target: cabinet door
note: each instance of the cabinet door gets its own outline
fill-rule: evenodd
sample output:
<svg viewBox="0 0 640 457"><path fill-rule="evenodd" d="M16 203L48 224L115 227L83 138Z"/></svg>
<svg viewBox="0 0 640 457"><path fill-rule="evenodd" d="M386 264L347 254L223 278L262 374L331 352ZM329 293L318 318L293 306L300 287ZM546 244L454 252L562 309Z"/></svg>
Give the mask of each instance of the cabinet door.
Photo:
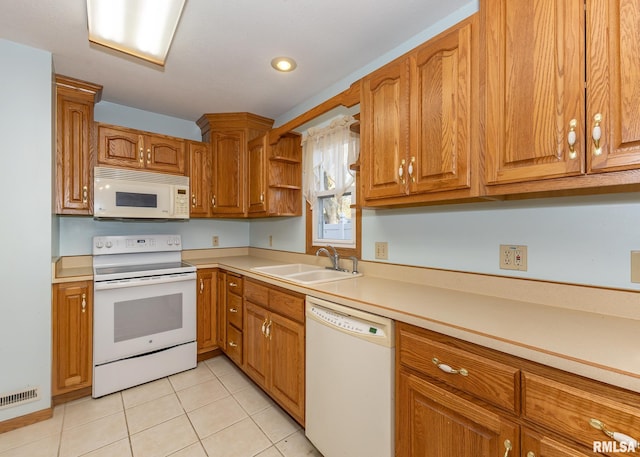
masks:
<svg viewBox="0 0 640 457"><path fill-rule="evenodd" d="M220 304L217 308L217 345L224 351L226 351L226 307L221 305L226 304L226 273L220 271L217 275L217 303Z"/></svg>
<svg viewBox="0 0 640 457"><path fill-rule="evenodd" d="M185 148L183 140L160 135L147 135L145 138L145 166L147 170L175 174L184 175L185 171Z"/></svg>
<svg viewBox="0 0 640 457"><path fill-rule="evenodd" d="M72 282L53 285L53 310L52 314L53 332L53 379L52 394L56 395L91 386L92 380L92 327L93 323L92 282Z"/></svg>
<svg viewBox="0 0 640 457"><path fill-rule="evenodd" d="M448 457L484 457L508 455L513 456L517 455L519 450L519 435L517 425L498 415L412 374L400 370L398 377L396 408L396 456L401 457L429 456ZM513 449L507 454L509 448Z"/></svg>
<svg viewBox="0 0 640 457"><path fill-rule="evenodd" d="M484 18L486 22L485 53L486 74L485 149L486 177L488 183L517 182L581 174L585 171L584 160L584 4L580 1L553 0L538 2L527 0L487 0L484 4ZM568 146L568 135L574 120L577 140L573 154Z"/></svg>
<svg viewBox="0 0 640 457"><path fill-rule="evenodd" d="M578 449L561 443L554 439L528 429L522 429L522 450L521 455L524 457L592 457L594 452Z"/></svg>
<svg viewBox="0 0 640 457"><path fill-rule="evenodd" d="M248 170L247 174L248 178L248 214L255 215L266 212L266 196L267 192L266 183L266 150L268 146L268 135L264 135L253 140L248 143Z"/></svg>
<svg viewBox="0 0 640 457"><path fill-rule="evenodd" d="M93 103L79 100L64 94L64 89L58 89L57 100L56 127L57 144L56 165L56 214L92 214L92 183L93 147L91 139L93 116Z"/></svg>
<svg viewBox="0 0 640 457"><path fill-rule="evenodd" d="M144 137L135 131L104 126L98 126L98 165L121 167L139 169L145 167Z"/></svg>
<svg viewBox="0 0 640 457"><path fill-rule="evenodd" d="M238 131L217 132L212 135L214 174L212 209L213 215L244 215L245 211L245 154L247 142L243 129Z"/></svg>
<svg viewBox="0 0 640 457"><path fill-rule="evenodd" d="M640 92L638 88L640 84L640 3L635 0L587 0L587 105L586 134L588 171L595 172L640 168L640 117L637 110L640 105ZM598 148L592 138L598 114L601 119L600 123L601 135Z"/></svg>
<svg viewBox="0 0 640 457"><path fill-rule="evenodd" d="M478 78L472 72L472 34L477 26L475 22L464 22L442 37L421 47L416 53L415 76L412 80L412 128L410 137L412 142L410 162L412 171L409 175L411 193L417 193L465 188L470 187L470 176L472 109L472 78Z"/></svg>
<svg viewBox="0 0 640 457"><path fill-rule="evenodd" d="M211 159L210 146L206 143L188 141L187 146L189 161L189 169L188 173L190 180L191 200L190 217L207 217L209 213L209 201L211 173Z"/></svg>
<svg viewBox="0 0 640 457"><path fill-rule="evenodd" d="M266 337L266 327L268 323L268 312L262 307L245 300L244 319L244 327L245 369L247 374L258 384L263 387L267 387L268 363L268 356L267 347L268 341Z"/></svg>
<svg viewBox="0 0 640 457"><path fill-rule="evenodd" d="M198 353L206 352L217 347L217 274L215 269L205 269L197 271L197 285L198 289L197 300L197 341Z"/></svg>
<svg viewBox="0 0 640 457"><path fill-rule="evenodd" d="M270 321L267 332L269 343L269 354L270 364L268 389L275 399L279 401L284 408L302 424L304 423L305 373L305 334L303 325L271 312Z"/></svg>
<svg viewBox="0 0 640 457"><path fill-rule="evenodd" d="M404 58L387 65L363 79L361 97L361 174L363 194L365 200L404 195L408 192L407 181L407 164L409 141L409 58ZM402 176L398 173L402 166Z"/></svg>

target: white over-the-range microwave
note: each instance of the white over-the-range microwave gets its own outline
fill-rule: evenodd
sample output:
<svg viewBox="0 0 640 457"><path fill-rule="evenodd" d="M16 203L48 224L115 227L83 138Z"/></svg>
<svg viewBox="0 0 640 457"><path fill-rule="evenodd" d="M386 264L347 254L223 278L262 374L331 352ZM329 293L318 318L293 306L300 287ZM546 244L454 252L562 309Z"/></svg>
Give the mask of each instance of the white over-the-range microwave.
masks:
<svg viewBox="0 0 640 457"><path fill-rule="evenodd" d="M94 167L94 219L133 219L182 220L189 219L189 177L142 171L100 167Z"/></svg>

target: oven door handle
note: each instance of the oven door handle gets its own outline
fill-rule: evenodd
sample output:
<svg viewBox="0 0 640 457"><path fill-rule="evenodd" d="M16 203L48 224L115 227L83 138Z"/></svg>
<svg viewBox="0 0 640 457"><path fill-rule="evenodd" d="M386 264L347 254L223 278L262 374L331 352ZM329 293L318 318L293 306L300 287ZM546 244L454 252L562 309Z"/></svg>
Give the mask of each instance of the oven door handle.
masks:
<svg viewBox="0 0 640 457"><path fill-rule="evenodd" d="M152 276L143 278L121 279L117 280L99 281L94 281L94 290L103 290L152 285L157 285L176 282L190 281L194 281L194 291L195 287L196 273L190 273L161 276Z"/></svg>

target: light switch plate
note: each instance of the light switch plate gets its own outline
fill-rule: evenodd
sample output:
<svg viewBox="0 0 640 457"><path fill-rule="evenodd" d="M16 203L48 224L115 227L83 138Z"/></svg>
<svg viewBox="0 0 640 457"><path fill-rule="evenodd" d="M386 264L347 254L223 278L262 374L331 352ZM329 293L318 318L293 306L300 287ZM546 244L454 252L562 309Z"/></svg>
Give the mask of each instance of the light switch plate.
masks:
<svg viewBox="0 0 640 457"><path fill-rule="evenodd" d="M388 243L386 242L375 242L375 259L386 260L388 259Z"/></svg>
<svg viewBox="0 0 640 457"><path fill-rule="evenodd" d="M523 245L500 245L500 269L524 271L527 271L527 246Z"/></svg>

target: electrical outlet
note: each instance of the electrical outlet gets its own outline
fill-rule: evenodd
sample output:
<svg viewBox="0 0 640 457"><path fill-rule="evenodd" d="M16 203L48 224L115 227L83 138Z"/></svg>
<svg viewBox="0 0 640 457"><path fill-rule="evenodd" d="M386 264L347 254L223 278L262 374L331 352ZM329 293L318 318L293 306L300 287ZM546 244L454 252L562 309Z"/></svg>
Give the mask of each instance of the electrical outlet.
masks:
<svg viewBox="0 0 640 457"><path fill-rule="evenodd" d="M386 260L388 259L388 243L386 242L375 242L375 259Z"/></svg>
<svg viewBox="0 0 640 457"><path fill-rule="evenodd" d="M269 235L269 247L272 247L273 245L273 236L271 235Z"/></svg>
<svg viewBox="0 0 640 457"><path fill-rule="evenodd" d="M500 251L499 255L500 261L500 269L524 271L527 271L527 246L523 245L500 245Z"/></svg>
<svg viewBox="0 0 640 457"><path fill-rule="evenodd" d="M213 236L212 239L212 246L214 247L218 247L219 245L219 237L217 236Z"/></svg>
<svg viewBox="0 0 640 457"><path fill-rule="evenodd" d="M631 282L636 283L640 283L640 251L631 251Z"/></svg>

